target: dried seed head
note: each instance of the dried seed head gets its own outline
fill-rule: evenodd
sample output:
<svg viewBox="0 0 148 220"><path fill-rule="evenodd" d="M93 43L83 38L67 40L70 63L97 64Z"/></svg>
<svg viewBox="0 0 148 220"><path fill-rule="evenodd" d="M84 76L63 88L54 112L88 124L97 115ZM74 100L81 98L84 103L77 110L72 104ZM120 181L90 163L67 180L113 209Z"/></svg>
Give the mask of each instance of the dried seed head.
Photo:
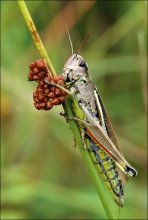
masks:
<svg viewBox="0 0 148 220"><path fill-rule="evenodd" d="M28 79L30 81L37 81L37 86L35 91L33 94L34 105L36 109L40 110L44 110L46 111L51 109L54 105L58 105L63 103L65 100L65 96L67 96L67 93L64 92L58 88L52 85L46 83L47 80L49 83L53 83L58 84L62 86L64 86L64 80L63 76L61 76L51 77L52 74L49 72L49 68L47 65L46 61L41 59L31 63L29 66L30 72L29 70Z"/></svg>

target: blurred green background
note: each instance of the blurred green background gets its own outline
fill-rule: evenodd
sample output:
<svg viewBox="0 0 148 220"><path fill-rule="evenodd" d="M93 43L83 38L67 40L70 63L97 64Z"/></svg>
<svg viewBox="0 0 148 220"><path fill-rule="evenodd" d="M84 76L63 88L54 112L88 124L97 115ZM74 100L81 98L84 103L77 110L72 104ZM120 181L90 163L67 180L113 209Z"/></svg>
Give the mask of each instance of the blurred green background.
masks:
<svg viewBox="0 0 148 220"><path fill-rule="evenodd" d="M32 61L41 58L35 46L16 1L1 1L1 25L2 29L1 42L2 67L1 104L1 129L1 172L2 182L1 186L2 198L2 206L1 219L105 219L106 215L82 160L78 149L73 148L72 133L65 121L59 114L63 110L61 105L48 112L38 111L33 107L32 94L35 88L35 84L27 81L28 66ZM126 199L125 206L121 211L120 219L146 219L147 196L146 143L146 80L146 29L147 5L146 1L25 1L49 55L56 70L60 74L64 64L71 54L70 46L65 26L66 23L69 28L75 51L79 48L82 39L90 32L91 36L81 50L81 54L87 61L91 75L104 101L126 158L138 171L138 177L129 180L125 188ZM108 203L116 206L111 198Z"/></svg>

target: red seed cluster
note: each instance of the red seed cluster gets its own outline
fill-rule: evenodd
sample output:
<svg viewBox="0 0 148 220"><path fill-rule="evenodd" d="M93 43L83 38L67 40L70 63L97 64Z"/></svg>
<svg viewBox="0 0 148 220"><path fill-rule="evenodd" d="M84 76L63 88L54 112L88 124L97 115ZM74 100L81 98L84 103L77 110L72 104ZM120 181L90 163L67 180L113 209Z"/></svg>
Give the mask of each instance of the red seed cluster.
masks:
<svg viewBox="0 0 148 220"><path fill-rule="evenodd" d="M58 84L59 85L64 86L64 80L63 76L61 76L53 77L50 73L50 71L45 60L42 59L31 63L29 66L30 72L29 70L28 79L30 81L35 81L37 82L37 86L35 91L33 94L34 106L35 104L36 109L41 110L50 110L54 105L58 105L63 103L65 100L65 96L68 94L55 86L49 84L46 82Z"/></svg>

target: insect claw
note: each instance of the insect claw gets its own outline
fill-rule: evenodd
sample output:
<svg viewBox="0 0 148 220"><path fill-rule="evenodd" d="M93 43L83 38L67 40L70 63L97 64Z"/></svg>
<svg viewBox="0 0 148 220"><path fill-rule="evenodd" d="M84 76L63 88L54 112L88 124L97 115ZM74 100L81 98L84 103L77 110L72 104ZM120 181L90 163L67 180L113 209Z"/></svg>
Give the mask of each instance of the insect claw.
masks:
<svg viewBox="0 0 148 220"><path fill-rule="evenodd" d="M66 120L66 121L73 120L74 120L74 117L70 117L65 114L67 113L60 112L60 115L64 117Z"/></svg>
<svg viewBox="0 0 148 220"><path fill-rule="evenodd" d="M60 116L67 117L66 114L67 113L60 112Z"/></svg>
<svg viewBox="0 0 148 220"><path fill-rule="evenodd" d="M67 113L60 112L60 116L64 117L67 122L68 122L69 119L67 115L65 114Z"/></svg>

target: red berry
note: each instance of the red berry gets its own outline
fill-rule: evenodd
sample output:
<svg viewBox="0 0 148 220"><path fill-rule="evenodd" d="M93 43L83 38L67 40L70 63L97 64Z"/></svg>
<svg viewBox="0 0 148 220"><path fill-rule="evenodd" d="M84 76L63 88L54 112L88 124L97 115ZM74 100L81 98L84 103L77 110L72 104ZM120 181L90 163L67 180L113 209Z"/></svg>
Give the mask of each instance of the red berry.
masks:
<svg viewBox="0 0 148 220"><path fill-rule="evenodd" d="M40 70L45 68L45 64L44 64L43 60L37 60L36 64L38 68L39 70L40 68Z"/></svg>
<svg viewBox="0 0 148 220"><path fill-rule="evenodd" d="M65 100L66 99L62 96L58 97L58 99L60 104L64 102Z"/></svg>
<svg viewBox="0 0 148 220"><path fill-rule="evenodd" d="M57 87L53 86L50 88L50 91L55 92L56 88Z"/></svg>
<svg viewBox="0 0 148 220"><path fill-rule="evenodd" d="M47 97L52 98L54 97L54 93L53 92L49 92L47 95Z"/></svg>
<svg viewBox="0 0 148 220"><path fill-rule="evenodd" d="M47 110L49 110L54 106L50 103L52 102L47 102Z"/></svg>
<svg viewBox="0 0 148 220"><path fill-rule="evenodd" d="M55 98L51 101L52 105L58 105L59 104L59 100L56 98Z"/></svg>
<svg viewBox="0 0 148 220"><path fill-rule="evenodd" d="M39 95L38 98L41 102L42 101L44 100L44 95Z"/></svg>
<svg viewBox="0 0 148 220"><path fill-rule="evenodd" d="M57 88L56 88L54 93L56 96L60 96L61 94L61 90Z"/></svg>
<svg viewBox="0 0 148 220"><path fill-rule="evenodd" d="M33 78L36 82L38 79L38 75L34 75Z"/></svg>
<svg viewBox="0 0 148 220"><path fill-rule="evenodd" d="M37 67L34 67L33 70L34 74L38 74L39 71Z"/></svg>
<svg viewBox="0 0 148 220"><path fill-rule="evenodd" d="M48 89L44 89L44 93L47 94L48 94L50 90Z"/></svg>
<svg viewBox="0 0 148 220"><path fill-rule="evenodd" d="M32 71L33 69L36 65L36 62L32 62L29 66L29 67Z"/></svg>

